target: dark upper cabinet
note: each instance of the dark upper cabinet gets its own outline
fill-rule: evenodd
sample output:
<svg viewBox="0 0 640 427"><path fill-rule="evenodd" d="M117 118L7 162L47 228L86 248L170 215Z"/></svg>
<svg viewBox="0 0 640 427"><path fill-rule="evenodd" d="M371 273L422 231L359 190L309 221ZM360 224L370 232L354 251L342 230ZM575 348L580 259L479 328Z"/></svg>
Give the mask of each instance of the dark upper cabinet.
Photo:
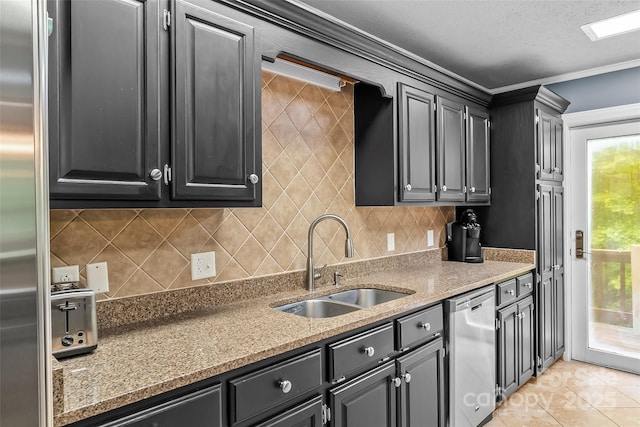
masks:
<svg viewBox="0 0 640 427"><path fill-rule="evenodd" d="M470 107L466 107L466 200L469 202L489 202L491 193L490 180L490 124L488 112L478 109Z"/></svg>
<svg viewBox="0 0 640 427"><path fill-rule="evenodd" d="M157 0L58 0L49 2L49 10L56 24L49 51L50 121L50 188L52 207L77 208L98 207L259 206L261 202L260 132L255 132L260 113L260 57L254 45L255 34L252 27L223 15L228 9L217 3L205 0L174 0L166 11Z"/></svg>
<svg viewBox="0 0 640 427"><path fill-rule="evenodd" d="M465 151L466 147L465 138L465 108L463 104L438 96L437 101L437 132L436 130L438 165L438 192L437 197L439 201L465 202Z"/></svg>
<svg viewBox="0 0 640 427"><path fill-rule="evenodd" d="M159 133L158 49L160 27L157 23L158 5L156 1L118 1L114 0L84 1L48 1L48 11L55 23L53 32L49 40L49 149L50 153L49 186L52 199L102 199L159 200L161 196L161 180L151 171L161 169Z"/></svg>
<svg viewBox="0 0 640 427"><path fill-rule="evenodd" d="M173 134L172 147L172 198L184 200L252 200L256 198L256 145L255 141L256 125L255 115L257 94L260 90L259 71L256 67L256 57L253 28L207 9L208 2L192 3L180 0L173 0L172 49L174 84Z"/></svg>
<svg viewBox="0 0 640 427"><path fill-rule="evenodd" d="M563 181L563 131L562 127L563 123L560 118L541 108L536 109L537 135L537 163L536 167L538 172L537 178L541 180L546 180Z"/></svg>
<svg viewBox="0 0 640 427"><path fill-rule="evenodd" d="M445 425L444 392L445 381L444 376L444 351L443 342L440 338L397 359L397 373L402 382L400 390L398 411L399 415L399 427L426 426L441 427Z"/></svg>
<svg viewBox="0 0 640 427"><path fill-rule="evenodd" d="M436 190L435 159L435 129L434 122L435 98L433 94L404 85L399 84L399 100L398 104L399 114L399 133L400 137L399 146L400 168L400 201L435 201Z"/></svg>
<svg viewBox="0 0 640 427"><path fill-rule="evenodd" d="M381 206L419 204L461 205L466 204L488 204L490 200L490 174L489 115L482 107L466 104L463 99L453 96L447 99L447 94L430 86L414 86L401 82L397 86L396 100L383 97L379 88L365 83L357 83L354 90L355 132L355 196L356 206Z"/></svg>

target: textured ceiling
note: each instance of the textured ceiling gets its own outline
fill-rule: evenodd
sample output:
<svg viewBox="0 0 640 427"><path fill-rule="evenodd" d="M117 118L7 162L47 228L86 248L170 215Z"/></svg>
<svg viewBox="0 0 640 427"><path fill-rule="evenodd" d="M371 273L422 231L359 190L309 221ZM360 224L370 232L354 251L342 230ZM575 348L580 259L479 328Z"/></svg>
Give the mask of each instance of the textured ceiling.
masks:
<svg viewBox="0 0 640 427"><path fill-rule="evenodd" d="M301 0L306 4L375 36L393 44L490 90L616 64L640 60L640 31L593 42L580 30L582 25L640 8L640 0L602 1L452 0L448 1L434 0L410 1L392 0L382 1L360 0Z"/></svg>

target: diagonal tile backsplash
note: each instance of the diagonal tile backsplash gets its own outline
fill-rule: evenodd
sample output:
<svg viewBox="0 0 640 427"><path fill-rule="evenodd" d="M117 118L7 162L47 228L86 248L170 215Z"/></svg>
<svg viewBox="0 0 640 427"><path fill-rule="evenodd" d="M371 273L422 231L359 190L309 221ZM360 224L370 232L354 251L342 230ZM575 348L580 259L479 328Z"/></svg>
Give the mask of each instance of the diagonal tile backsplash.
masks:
<svg viewBox="0 0 640 427"><path fill-rule="evenodd" d="M78 264L81 270L81 281L85 282L85 264L108 261L110 292L100 298L116 298L303 269L306 261L308 228L312 220L324 213L335 213L347 219L354 237L355 260L426 250L426 230L433 229L437 246L444 246L444 225L454 219L453 207L354 207L353 86L347 85L338 93L263 71L262 81L263 207L225 209L51 210L51 267ZM314 244L314 253L317 265L345 262L343 230L336 222L319 223ZM190 275L190 254L215 250L217 275L213 279L192 281ZM395 252L386 251L387 233L395 233Z"/></svg>

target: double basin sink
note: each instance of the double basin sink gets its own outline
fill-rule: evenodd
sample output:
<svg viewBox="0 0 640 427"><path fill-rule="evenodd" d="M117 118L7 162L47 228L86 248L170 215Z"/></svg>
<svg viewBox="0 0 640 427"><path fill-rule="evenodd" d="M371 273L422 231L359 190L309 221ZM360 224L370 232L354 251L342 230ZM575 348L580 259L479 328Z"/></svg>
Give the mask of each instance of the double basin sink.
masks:
<svg viewBox="0 0 640 427"><path fill-rule="evenodd" d="M318 297L284 305L275 308L280 311L310 318L325 318L337 316L391 301L409 295L408 293L380 289L368 288L358 288L339 292L322 297Z"/></svg>

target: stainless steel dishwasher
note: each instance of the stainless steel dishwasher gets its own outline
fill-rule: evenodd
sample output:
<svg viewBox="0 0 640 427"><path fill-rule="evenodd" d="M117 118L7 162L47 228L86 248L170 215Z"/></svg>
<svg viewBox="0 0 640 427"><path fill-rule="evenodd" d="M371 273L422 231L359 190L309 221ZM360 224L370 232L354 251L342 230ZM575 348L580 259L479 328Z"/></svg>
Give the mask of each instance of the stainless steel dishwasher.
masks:
<svg viewBox="0 0 640 427"><path fill-rule="evenodd" d="M445 305L447 316L447 346L449 381L449 427L475 427L489 420L495 406L496 361L495 346L495 291L492 285L446 300Z"/></svg>

